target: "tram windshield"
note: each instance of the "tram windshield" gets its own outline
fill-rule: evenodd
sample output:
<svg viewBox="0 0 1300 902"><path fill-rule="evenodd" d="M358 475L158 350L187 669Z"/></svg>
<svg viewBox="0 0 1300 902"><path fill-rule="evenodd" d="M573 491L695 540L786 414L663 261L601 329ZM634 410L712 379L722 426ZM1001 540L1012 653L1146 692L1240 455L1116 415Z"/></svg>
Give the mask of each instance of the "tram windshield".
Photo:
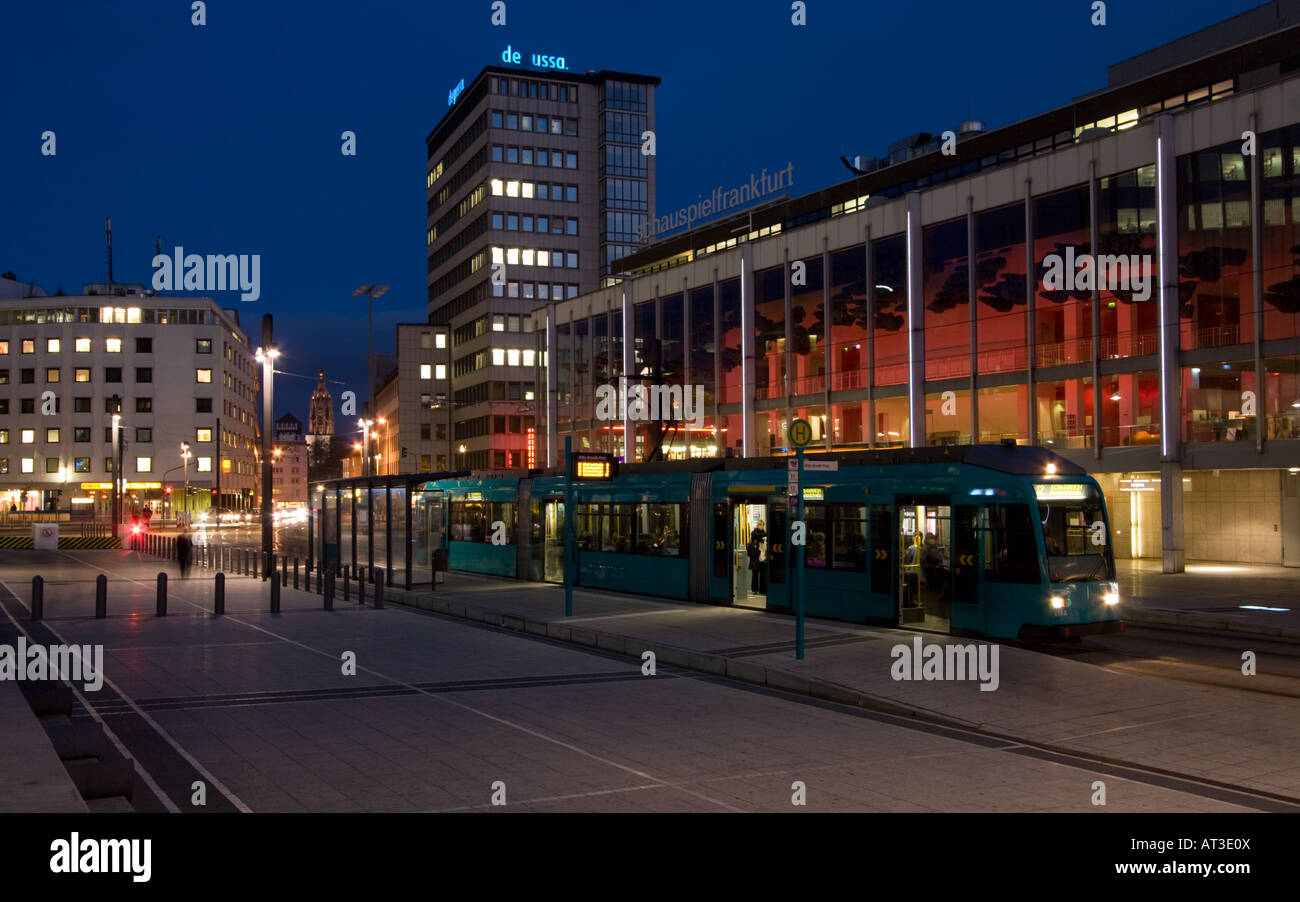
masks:
<svg viewBox="0 0 1300 902"><path fill-rule="evenodd" d="M1092 485L1052 483L1035 486L1049 565L1050 581L1055 582L1081 582L1116 578L1109 541L1109 532L1105 521L1103 500L1099 491Z"/></svg>

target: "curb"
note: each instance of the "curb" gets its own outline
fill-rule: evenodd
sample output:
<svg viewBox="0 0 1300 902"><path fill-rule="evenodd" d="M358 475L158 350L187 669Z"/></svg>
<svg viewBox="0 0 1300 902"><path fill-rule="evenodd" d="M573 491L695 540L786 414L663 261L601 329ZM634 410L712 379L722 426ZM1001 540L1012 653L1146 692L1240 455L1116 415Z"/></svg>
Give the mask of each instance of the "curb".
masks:
<svg viewBox="0 0 1300 902"><path fill-rule="evenodd" d="M921 718L928 722L965 730L979 730L977 724L870 695L843 685L815 679L754 663L651 641L642 642L620 634L607 633L554 621L541 621L470 606L434 595L389 599L395 604L442 614L583 647L614 652L638 659L646 651L653 652L657 663L693 671L710 676L719 676L775 690L793 693L901 717Z"/></svg>
<svg viewBox="0 0 1300 902"><path fill-rule="evenodd" d="M1253 636L1291 641L1300 641L1300 628L1288 627L1274 627L1245 623L1224 618L1208 617L1202 614L1188 614L1175 611L1138 609L1125 611L1123 617L1125 623L1157 628L1186 629L1234 635Z"/></svg>

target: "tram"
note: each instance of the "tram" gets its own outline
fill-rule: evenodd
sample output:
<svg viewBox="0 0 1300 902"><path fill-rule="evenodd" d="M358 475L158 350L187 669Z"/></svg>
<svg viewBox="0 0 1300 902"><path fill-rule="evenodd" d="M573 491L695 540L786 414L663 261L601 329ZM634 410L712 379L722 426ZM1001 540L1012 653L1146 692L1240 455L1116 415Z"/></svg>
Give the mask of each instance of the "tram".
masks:
<svg viewBox="0 0 1300 902"><path fill-rule="evenodd" d="M1007 444L807 454L803 483L805 612L808 616L992 638L1031 639L1068 638L1123 629L1108 518L1101 488L1082 468L1045 448ZM620 465L612 480L574 482L573 526L577 586L684 601L790 612L793 556L789 542L794 508L787 496L788 457L730 458ZM424 531L445 551L449 569L536 581L562 582L566 518L563 470L407 476L411 505L440 527ZM335 548L321 548L322 560L348 559L344 531L326 526L316 534L334 538ZM323 484L323 491L338 490L335 512L356 494L349 486L366 480L342 480Z"/></svg>

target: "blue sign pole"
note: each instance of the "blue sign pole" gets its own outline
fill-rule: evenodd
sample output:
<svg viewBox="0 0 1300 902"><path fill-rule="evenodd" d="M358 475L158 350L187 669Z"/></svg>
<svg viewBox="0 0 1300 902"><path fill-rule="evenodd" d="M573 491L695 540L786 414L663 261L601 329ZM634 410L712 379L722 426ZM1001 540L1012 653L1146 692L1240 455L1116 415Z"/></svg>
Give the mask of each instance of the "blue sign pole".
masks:
<svg viewBox="0 0 1300 902"><path fill-rule="evenodd" d="M572 589L574 561L573 524L573 483L574 469L571 436L565 436L565 459L566 463L564 523L564 561L565 617L573 616L573 594Z"/></svg>
<svg viewBox="0 0 1300 902"><path fill-rule="evenodd" d="M801 444L796 450L798 465L797 521L804 526L804 542L796 545L797 598L796 605L796 660L803 660L805 651L805 584L804 580L805 570L805 546L807 539L807 528L804 522L803 475L804 451Z"/></svg>

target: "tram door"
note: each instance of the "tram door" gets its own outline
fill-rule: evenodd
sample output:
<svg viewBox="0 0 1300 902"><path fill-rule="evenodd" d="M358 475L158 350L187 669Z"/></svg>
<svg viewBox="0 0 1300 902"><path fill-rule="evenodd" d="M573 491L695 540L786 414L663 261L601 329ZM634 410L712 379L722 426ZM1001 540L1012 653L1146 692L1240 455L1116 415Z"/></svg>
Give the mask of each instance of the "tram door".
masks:
<svg viewBox="0 0 1300 902"><path fill-rule="evenodd" d="M898 502L899 624L948 633L950 628L952 585L952 509L944 498L914 498Z"/></svg>
<svg viewBox="0 0 1300 902"><path fill-rule="evenodd" d="M732 511L733 540L732 545L732 603L748 606L767 607L767 584L772 541L770 520L765 501L756 500L735 502Z"/></svg>
<svg viewBox="0 0 1300 902"><path fill-rule="evenodd" d="M548 499L543 502L543 522L542 526L543 538L543 580L553 582L564 582L563 564L565 513L563 500Z"/></svg>

